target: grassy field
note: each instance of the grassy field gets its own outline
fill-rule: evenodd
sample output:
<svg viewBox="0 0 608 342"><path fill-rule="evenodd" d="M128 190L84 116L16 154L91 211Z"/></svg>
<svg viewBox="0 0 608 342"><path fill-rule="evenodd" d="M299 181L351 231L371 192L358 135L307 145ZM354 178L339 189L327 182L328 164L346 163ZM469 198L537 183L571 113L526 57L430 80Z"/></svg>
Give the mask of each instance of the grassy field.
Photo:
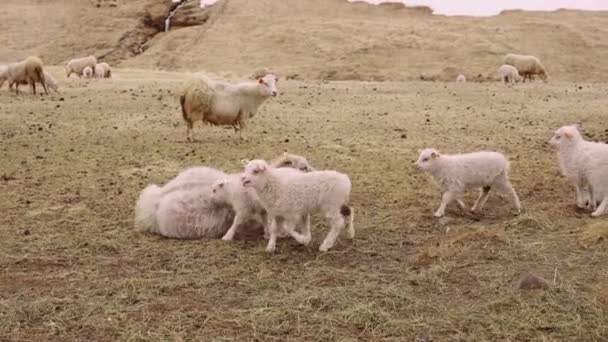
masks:
<svg viewBox="0 0 608 342"><path fill-rule="evenodd" d="M64 80L61 95L35 97L28 93L18 96L0 90L1 141L0 162L0 226L0 340L23 341L204 341L311 341L578 340L608 339L608 248L606 241L607 219L594 219L574 207L574 188L559 174L555 153L545 144L559 125L582 122L588 137L608 141L606 84L538 83L508 87L497 83L369 82L279 82L280 96L267 102L249 125L244 143L230 130L196 125L197 143L186 143L175 91L186 74L117 69L114 79L97 81ZM322 220L314 219L313 243L305 248L288 239L280 240L275 256L264 252L265 241L173 240L132 230L133 204L146 183L164 183L185 167L203 164L237 172L240 158L271 158L284 151L305 155L316 167L348 173L352 180L357 236L351 243L342 236L334 250L322 255L317 249L327 230ZM419 149L430 145L449 153L491 148L507 153L512 161L512 181L525 209L518 217L505 200L493 194L481 216L465 215L455 206L448 209L445 219L432 218L441 196L435 185L411 165ZM529 271L546 278L552 287L546 290L522 291L517 288L519 279ZM468 194L467 203L471 205L476 194ZM62 69L51 69L58 77Z"/></svg>

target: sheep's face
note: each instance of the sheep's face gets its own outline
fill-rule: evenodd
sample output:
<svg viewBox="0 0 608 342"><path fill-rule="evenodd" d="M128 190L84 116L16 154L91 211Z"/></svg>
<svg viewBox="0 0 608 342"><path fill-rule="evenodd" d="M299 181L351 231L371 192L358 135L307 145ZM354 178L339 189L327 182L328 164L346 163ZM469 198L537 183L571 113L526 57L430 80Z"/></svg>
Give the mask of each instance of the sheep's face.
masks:
<svg viewBox="0 0 608 342"><path fill-rule="evenodd" d="M214 202L218 203L222 203L227 202L228 198L227 191L227 180L223 179L222 179L215 181L212 186L212 193L211 197Z"/></svg>
<svg viewBox="0 0 608 342"><path fill-rule="evenodd" d="M278 93L277 87L278 79L275 75L271 74L266 74L265 76L258 79L259 89L261 95L265 97L274 96L276 96Z"/></svg>
<svg viewBox="0 0 608 342"><path fill-rule="evenodd" d="M264 177L262 177L267 170L269 166L265 161L261 160L254 160L250 161L246 160L242 160L242 163L245 165L244 172L241 177L241 182L244 187L252 187L259 188L264 186L265 182Z"/></svg>
<svg viewBox="0 0 608 342"><path fill-rule="evenodd" d="M428 148L421 151L418 160L416 161L416 165L422 170L427 171L434 167L432 166L434 165L436 160L440 158L440 154L437 150L430 148Z"/></svg>
<svg viewBox="0 0 608 342"><path fill-rule="evenodd" d="M287 167L296 169L303 172L310 172L316 170L310 164L307 159L301 156L290 154L285 152L278 163L277 163L276 167Z"/></svg>
<svg viewBox="0 0 608 342"><path fill-rule="evenodd" d="M548 80L548 76L546 72L545 71L541 71L539 74L539 77L545 82L549 81Z"/></svg>
<svg viewBox="0 0 608 342"><path fill-rule="evenodd" d="M575 124L570 126L564 126L557 129L552 137L549 142L554 147L558 148L570 145L579 140L580 140L581 136Z"/></svg>

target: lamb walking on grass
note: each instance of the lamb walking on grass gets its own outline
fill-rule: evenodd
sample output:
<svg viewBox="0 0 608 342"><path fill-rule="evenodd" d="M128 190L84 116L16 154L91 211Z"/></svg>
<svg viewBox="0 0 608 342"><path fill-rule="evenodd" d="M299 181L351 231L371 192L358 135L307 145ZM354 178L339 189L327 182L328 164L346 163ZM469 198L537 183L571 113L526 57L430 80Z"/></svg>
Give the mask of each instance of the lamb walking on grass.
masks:
<svg viewBox="0 0 608 342"><path fill-rule="evenodd" d="M521 208L519 199L508 178L509 163L505 156L497 152L491 152L485 151L452 155L440 154L436 149L428 148L421 151L416 163L419 168L432 176L444 192L440 206L433 216L438 217L444 217L446 206L455 200L462 209L467 210L462 198L465 192L474 189L480 189L479 197L470 211L475 212L480 212L485 204L491 189L510 197L511 203L519 213Z"/></svg>

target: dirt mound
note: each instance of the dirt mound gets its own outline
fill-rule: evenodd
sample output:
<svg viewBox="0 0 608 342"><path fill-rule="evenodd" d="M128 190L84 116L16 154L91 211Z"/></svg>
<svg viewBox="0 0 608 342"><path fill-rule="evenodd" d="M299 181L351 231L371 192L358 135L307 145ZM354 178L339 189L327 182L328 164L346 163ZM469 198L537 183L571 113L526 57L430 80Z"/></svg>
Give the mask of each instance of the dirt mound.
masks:
<svg viewBox="0 0 608 342"><path fill-rule="evenodd" d="M197 1L191 1L177 12L173 19L170 32L163 32L165 18L174 5L164 0L121 0L61 1L8 0L0 17L5 32L0 40L7 48L0 51L0 61L10 61L32 54L40 54L47 63L60 63L74 56L91 53L126 67L189 71L206 70L217 74L245 76L261 66L268 66L285 75L298 74L299 78L346 80L453 80L460 72L472 80L485 80L495 77L504 55L509 52L532 54L541 58L553 80L600 80L608 77L608 45L602 43L607 31L608 12L567 11L543 12L505 11L499 16L483 18L433 16L428 8L407 8L399 4L371 5L364 3L349 3L344 0L271 0L261 1L239 0L221 0L210 8L200 9ZM57 14L52 20L44 20L46 12ZM37 14L29 17L21 15L25 11Z"/></svg>

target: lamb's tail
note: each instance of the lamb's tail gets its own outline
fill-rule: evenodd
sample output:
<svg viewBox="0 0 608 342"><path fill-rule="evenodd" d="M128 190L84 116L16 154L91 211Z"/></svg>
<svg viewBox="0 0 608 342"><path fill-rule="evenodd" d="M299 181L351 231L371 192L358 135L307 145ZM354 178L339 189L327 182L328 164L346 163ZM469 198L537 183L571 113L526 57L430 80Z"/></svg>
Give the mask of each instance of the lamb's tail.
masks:
<svg viewBox="0 0 608 342"><path fill-rule="evenodd" d="M157 205L161 197L162 192L160 187L154 184L147 187L141 192L136 204L135 211L134 225L136 230L143 231L147 231L155 233L159 233L158 226L156 220L156 213Z"/></svg>
<svg viewBox="0 0 608 342"><path fill-rule="evenodd" d="M346 205L342 205L340 211L341 214L348 223L347 231L347 235L349 239L353 239L355 237L354 220L354 210L350 207Z"/></svg>

